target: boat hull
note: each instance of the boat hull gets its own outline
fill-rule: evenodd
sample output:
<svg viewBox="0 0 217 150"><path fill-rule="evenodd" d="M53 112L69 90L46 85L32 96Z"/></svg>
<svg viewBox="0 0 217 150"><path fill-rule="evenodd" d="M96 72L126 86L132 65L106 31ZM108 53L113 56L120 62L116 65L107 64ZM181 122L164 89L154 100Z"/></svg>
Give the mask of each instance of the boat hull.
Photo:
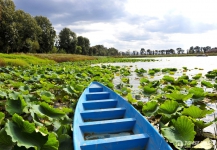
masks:
<svg viewBox="0 0 217 150"><path fill-rule="evenodd" d="M93 82L84 91L79 99L76 107L73 125L73 141L75 150L128 150L173 150L169 145L153 126L149 123L147 119L143 116L128 102L122 97L104 85L97 82Z"/></svg>

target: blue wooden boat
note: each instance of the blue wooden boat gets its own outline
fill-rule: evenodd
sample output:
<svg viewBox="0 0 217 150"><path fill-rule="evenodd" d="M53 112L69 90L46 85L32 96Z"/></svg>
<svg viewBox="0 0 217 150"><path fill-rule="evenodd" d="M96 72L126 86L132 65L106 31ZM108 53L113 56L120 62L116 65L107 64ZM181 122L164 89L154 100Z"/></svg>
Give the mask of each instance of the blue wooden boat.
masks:
<svg viewBox="0 0 217 150"><path fill-rule="evenodd" d="M153 126L128 102L123 98L107 87L97 82L92 82L85 90L79 99L76 107L73 126L73 135L74 149L77 150L173 150L169 145Z"/></svg>

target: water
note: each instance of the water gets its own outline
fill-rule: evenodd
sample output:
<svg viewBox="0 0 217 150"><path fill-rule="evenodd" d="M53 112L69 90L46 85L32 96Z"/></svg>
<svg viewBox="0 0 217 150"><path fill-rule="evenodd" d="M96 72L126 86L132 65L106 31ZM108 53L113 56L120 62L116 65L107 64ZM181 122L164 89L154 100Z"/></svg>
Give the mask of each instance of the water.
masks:
<svg viewBox="0 0 217 150"><path fill-rule="evenodd" d="M148 71L149 69L158 68L162 68L160 69L167 68L177 68L178 70L174 75L175 78L181 76L183 73L183 67L187 67L189 69L186 73L186 75L190 76L190 77L199 73L201 73L204 75L209 71L211 71L215 69L217 69L217 56L210 56L206 57L200 56L202 57L165 57L153 58L160 61L150 62L146 62L126 63L109 63L110 65L117 66L125 66L130 67L132 74L129 78L130 80L130 84L133 85L132 92L134 94L138 93L141 90L137 87L141 84L140 83L139 79L134 71L136 68L140 69L142 68ZM208 127L204 129L204 132L209 132L214 133L214 130L215 124L213 124ZM148 78L151 80L157 80L161 79L164 75L164 74L157 73L152 79ZM214 115L213 114L211 115L207 115L207 117L203 119L205 120L203 121L209 121L214 119ZM121 82L120 77L116 77L113 81L115 85L119 84ZM215 114L217 117L217 113L216 106L213 104L208 104L210 108L215 109ZM142 99L141 100L145 101L149 101L147 97L142 97ZM143 75L147 76L149 75L145 74ZM143 58L146 59L148 58Z"/></svg>

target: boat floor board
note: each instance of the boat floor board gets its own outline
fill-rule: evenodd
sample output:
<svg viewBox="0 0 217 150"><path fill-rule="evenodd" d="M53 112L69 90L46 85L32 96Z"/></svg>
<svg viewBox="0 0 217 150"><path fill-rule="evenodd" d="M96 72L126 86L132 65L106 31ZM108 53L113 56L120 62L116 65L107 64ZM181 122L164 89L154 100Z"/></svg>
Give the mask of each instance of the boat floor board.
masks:
<svg viewBox="0 0 217 150"><path fill-rule="evenodd" d="M119 102L115 99L106 99L108 100L98 101L100 100L92 101L88 101L83 103L83 106L85 110L101 109L110 108L115 108L117 106L117 102Z"/></svg>
<svg viewBox="0 0 217 150"><path fill-rule="evenodd" d="M103 109L92 111L94 110L81 112L81 116L84 121L84 122L95 121L104 120L119 119L123 118L126 111L126 109L124 108L115 108L111 109Z"/></svg>
<svg viewBox="0 0 217 150"><path fill-rule="evenodd" d="M148 142L149 136L146 134L135 134L137 135L132 135L126 136L116 137L104 139L92 140L88 140L83 143L82 142L81 149L84 150L144 150L145 148L146 143Z"/></svg>
<svg viewBox="0 0 217 150"><path fill-rule="evenodd" d="M94 92L92 93L87 93L86 96L86 100L96 100L109 99L110 97L110 93L108 92Z"/></svg>
<svg viewBox="0 0 217 150"><path fill-rule="evenodd" d="M126 118L122 119L108 120L92 122L87 122L83 124L80 125L80 127L81 131L85 134L94 134L111 133L115 133L127 131L132 131L134 126L136 122L136 120L132 118Z"/></svg>

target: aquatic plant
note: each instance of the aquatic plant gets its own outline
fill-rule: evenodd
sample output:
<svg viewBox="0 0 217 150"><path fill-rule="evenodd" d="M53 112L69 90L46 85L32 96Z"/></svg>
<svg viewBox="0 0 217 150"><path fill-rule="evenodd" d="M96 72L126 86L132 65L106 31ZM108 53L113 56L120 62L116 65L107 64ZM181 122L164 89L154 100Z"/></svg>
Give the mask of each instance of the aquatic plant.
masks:
<svg viewBox="0 0 217 150"><path fill-rule="evenodd" d="M194 140L196 133L194 130L194 124L188 117L184 116L180 116L177 120L172 119L172 126L168 127L161 128L162 133L166 139L168 139L170 143L174 143L173 144L177 149L181 149L185 147L185 148L190 146L194 141ZM189 142L186 142L187 141Z"/></svg>

